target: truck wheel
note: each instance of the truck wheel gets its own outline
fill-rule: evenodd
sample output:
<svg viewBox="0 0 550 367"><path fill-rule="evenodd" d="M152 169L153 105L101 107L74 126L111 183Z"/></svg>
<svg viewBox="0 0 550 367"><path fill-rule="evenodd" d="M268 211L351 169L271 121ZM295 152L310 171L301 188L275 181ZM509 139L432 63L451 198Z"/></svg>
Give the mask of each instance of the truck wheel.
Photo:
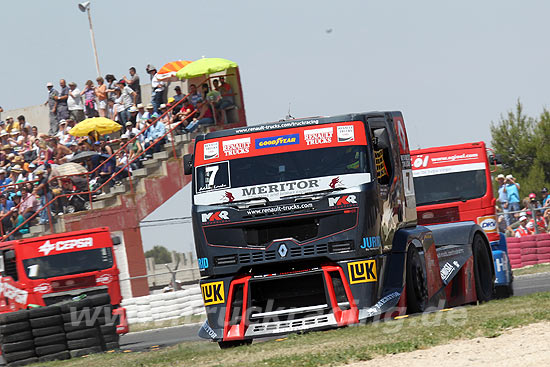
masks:
<svg viewBox="0 0 550 367"><path fill-rule="evenodd" d="M508 298L512 296L513 296L514 292L513 287L513 283L508 284L510 285L502 286L495 286L495 298L501 299L504 298Z"/></svg>
<svg viewBox="0 0 550 367"><path fill-rule="evenodd" d="M493 265L486 249L485 242L481 236L475 234L472 248L474 263L474 267L475 285L477 296L479 302L485 302L490 300L493 293L493 284L491 268Z"/></svg>
<svg viewBox="0 0 550 367"><path fill-rule="evenodd" d="M406 287L407 309L407 313L410 314L421 312L425 310L428 299L428 295L426 275L417 249L411 245L407 252L406 275Z"/></svg>
<svg viewBox="0 0 550 367"><path fill-rule="evenodd" d="M232 348L245 345L249 345L252 344L252 339L245 339L247 340L227 341L222 341L218 342L220 349L225 349Z"/></svg>

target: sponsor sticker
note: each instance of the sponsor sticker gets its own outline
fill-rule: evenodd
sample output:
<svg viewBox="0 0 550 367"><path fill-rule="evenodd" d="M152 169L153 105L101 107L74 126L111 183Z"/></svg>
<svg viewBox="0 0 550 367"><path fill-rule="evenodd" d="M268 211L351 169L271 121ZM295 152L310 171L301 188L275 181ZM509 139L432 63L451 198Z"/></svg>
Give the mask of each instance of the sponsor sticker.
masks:
<svg viewBox="0 0 550 367"><path fill-rule="evenodd" d="M223 141L222 146L223 152L226 157L238 155L245 154L249 153L250 147L250 139L248 136L247 138L233 139L234 140Z"/></svg>
<svg viewBox="0 0 550 367"><path fill-rule="evenodd" d="M96 278L96 283L101 284L107 284L111 283L112 279L113 279L111 275L109 274L104 274Z"/></svg>
<svg viewBox="0 0 550 367"><path fill-rule="evenodd" d="M39 247L37 250L47 256L51 253L63 252L64 251L72 250L76 248L81 249L79 248L93 247L93 238L91 237L84 238L72 239L64 241L59 241L55 243L51 243L49 240Z"/></svg>
<svg viewBox="0 0 550 367"><path fill-rule="evenodd" d="M369 282L373 282L377 281L376 269L376 265L375 260L365 260L363 261L352 262L348 263L348 271L350 280L350 284L364 283Z"/></svg>
<svg viewBox="0 0 550 367"><path fill-rule="evenodd" d="M198 261L199 269L207 269L209 266L208 258L204 257L203 258L199 258Z"/></svg>
<svg viewBox="0 0 550 367"><path fill-rule="evenodd" d="M208 160L212 159L219 158L219 144L216 140L216 142L212 142L204 144L204 160Z"/></svg>
<svg viewBox="0 0 550 367"><path fill-rule="evenodd" d="M453 263L447 262L444 264L440 271L440 275L442 280L446 282L451 276L455 270L457 270L460 266L461 265L457 262L459 261L454 261Z"/></svg>
<svg viewBox="0 0 550 367"><path fill-rule="evenodd" d="M354 126L352 125L346 125L344 126L337 126L337 141L340 142L350 142L355 140L354 131Z"/></svg>
<svg viewBox="0 0 550 367"><path fill-rule="evenodd" d="M304 140L308 146L313 145L330 144L332 141L333 131L333 127L328 127L326 128L321 128L308 130L304 130Z"/></svg>
<svg viewBox="0 0 550 367"><path fill-rule="evenodd" d="M201 221L204 223L216 223L229 221L229 214L227 211L223 210L221 211L212 212L206 213L202 213L201 216Z"/></svg>
<svg viewBox="0 0 550 367"><path fill-rule="evenodd" d="M196 168L196 189L197 193L226 189L231 186L230 181L229 162L227 161L200 166Z"/></svg>
<svg viewBox="0 0 550 367"><path fill-rule="evenodd" d="M486 216L478 217L477 220L478 225L487 233L496 233L497 231L497 221L495 215L490 215L492 216Z"/></svg>
<svg viewBox="0 0 550 367"><path fill-rule="evenodd" d="M224 290L223 281L213 282L209 283L201 284L201 290L204 301L204 305L207 306L217 304L221 304L225 302Z"/></svg>
<svg viewBox="0 0 550 367"><path fill-rule="evenodd" d="M299 134L292 134L263 138L255 139L255 148L257 149L270 148L282 146L299 144L300 142Z"/></svg>
<svg viewBox="0 0 550 367"><path fill-rule="evenodd" d="M339 207L346 206L356 205L357 203L356 195L342 195L344 196L330 197L328 199L328 203L329 207L333 207L335 206Z"/></svg>
<svg viewBox="0 0 550 367"><path fill-rule="evenodd" d="M3 294L5 298L11 299L20 304L25 304L27 303L28 293L27 291L19 289L8 283L0 283L2 285L0 288L0 294Z"/></svg>
<svg viewBox="0 0 550 367"><path fill-rule="evenodd" d="M48 283L42 283L34 287L33 291L36 293L48 293L52 291L52 288L50 284Z"/></svg>
<svg viewBox="0 0 550 367"><path fill-rule="evenodd" d="M367 237L363 238L363 242L361 246L360 247L367 250L380 248L381 246L381 240L380 236L370 236L372 237Z"/></svg>

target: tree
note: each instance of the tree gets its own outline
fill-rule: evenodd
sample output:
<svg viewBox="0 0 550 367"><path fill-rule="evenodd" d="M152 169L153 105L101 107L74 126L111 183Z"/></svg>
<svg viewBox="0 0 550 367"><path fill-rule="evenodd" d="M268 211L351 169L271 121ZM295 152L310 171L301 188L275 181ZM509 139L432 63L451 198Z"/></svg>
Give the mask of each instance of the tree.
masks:
<svg viewBox="0 0 550 367"><path fill-rule="evenodd" d="M156 245L151 249L145 252L145 256L146 258L153 257L155 261L155 264L162 264L171 263L172 260L171 255L169 251L166 247L158 245Z"/></svg>

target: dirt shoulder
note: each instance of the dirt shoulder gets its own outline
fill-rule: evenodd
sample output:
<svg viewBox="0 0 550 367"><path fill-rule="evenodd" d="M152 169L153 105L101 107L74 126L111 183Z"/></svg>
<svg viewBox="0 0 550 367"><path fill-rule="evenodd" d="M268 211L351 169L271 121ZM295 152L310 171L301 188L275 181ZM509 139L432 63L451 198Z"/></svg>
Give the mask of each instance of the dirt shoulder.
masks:
<svg viewBox="0 0 550 367"><path fill-rule="evenodd" d="M397 367L420 367L441 365L450 366L489 366L496 365L500 367L513 366L541 366L550 365L550 322L543 322L505 331L502 335L492 338L477 338L469 340L461 340L427 349L375 358L369 361L345 365L351 367L368 367L372 366Z"/></svg>

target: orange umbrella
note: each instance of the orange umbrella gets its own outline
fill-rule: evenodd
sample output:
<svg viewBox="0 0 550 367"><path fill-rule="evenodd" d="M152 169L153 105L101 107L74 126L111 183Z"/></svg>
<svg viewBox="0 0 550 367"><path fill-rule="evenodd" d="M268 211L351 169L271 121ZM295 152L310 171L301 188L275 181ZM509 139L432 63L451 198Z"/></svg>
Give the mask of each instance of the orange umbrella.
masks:
<svg viewBox="0 0 550 367"><path fill-rule="evenodd" d="M176 74L179 70L186 66L186 65L191 63L191 61L181 60L170 62L164 65L157 73L157 79L164 81L178 81Z"/></svg>

